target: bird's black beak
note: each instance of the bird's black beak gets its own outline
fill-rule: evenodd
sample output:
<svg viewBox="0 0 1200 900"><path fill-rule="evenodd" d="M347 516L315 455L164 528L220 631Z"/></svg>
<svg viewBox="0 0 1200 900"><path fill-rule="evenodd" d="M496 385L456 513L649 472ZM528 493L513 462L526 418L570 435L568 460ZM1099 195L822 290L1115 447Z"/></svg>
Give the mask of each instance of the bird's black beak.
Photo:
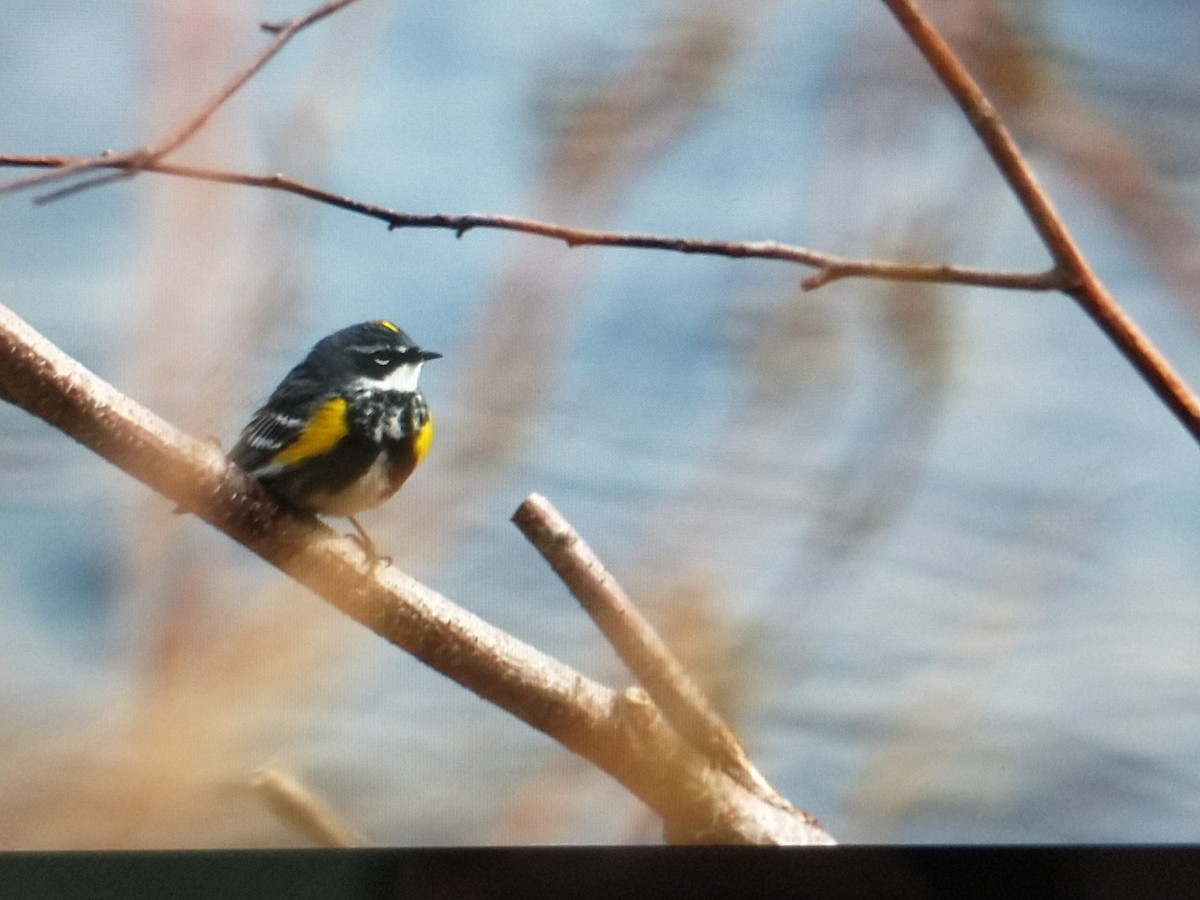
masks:
<svg viewBox="0 0 1200 900"><path fill-rule="evenodd" d="M429 361L435 359L442 358L443 354L434 351L420 350L417 355L421 361Z"/></svg>

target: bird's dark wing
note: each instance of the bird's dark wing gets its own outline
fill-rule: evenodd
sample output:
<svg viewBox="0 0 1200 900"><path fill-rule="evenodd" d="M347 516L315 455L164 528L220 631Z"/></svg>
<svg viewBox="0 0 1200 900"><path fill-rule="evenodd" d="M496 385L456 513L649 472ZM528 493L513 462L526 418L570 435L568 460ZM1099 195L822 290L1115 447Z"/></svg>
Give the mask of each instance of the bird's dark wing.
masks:
<svg viewBox="0 0 1200 900"><path fill-rule="evenodd" d="M260 409L242 431L237 442L228 455L231 460L250 474L259 476L271 468L271 462L278 453L295 442L301 435L307 423L307 418L275 411L268 406Z"/></svg>

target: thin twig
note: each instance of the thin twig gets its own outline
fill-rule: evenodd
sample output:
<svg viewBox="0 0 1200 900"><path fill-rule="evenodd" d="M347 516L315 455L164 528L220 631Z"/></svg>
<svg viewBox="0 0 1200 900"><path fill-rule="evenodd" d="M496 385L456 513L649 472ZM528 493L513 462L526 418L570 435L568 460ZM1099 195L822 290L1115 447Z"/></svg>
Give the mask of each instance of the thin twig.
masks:
<svg viewBox="0 0 1200 900"><path fill-rule="evenodd" d="M1119 349L1194 438L1200 442L1200 399L1104 286L1084 256L992 104L946 42L914 0L883 0L966 116L1026 212L1065 280L1060 288L1075 299Z"/></svg>
<svg viewBox="0 0 1200 900"><path fill-rule="evenodd" d="M140 171L206 181L280 190L382 221L392 228L439 228L453 231L460 237L474 229L497 229L540 236L562 241L569 246L617 246L736 258L760 258L799 264L819 270L801 284L808 291L840 279L853 277L900 281L956 284L1020 290L1041 291L1065 289L1066 284L1060 271L1026 272L974 268L945 264L924 264L847 258L791 244L774 241L734 241L593 230L508 215L432 213L424 214L402 212L333 193L279 174L253 175L159 162L142 163ZM0 155L0 166L52 167L73 165L73 157ZM130 164L114 157L102 165L121 168Z"/></svg>
<svg viewBox="0 0 1200 900"><path fill-rule="evenodd" d="M705 753L747 787L774 801L782 799L752 764L735 734L584 539L545 497L531 493L511 517L513 521L558 574L670 722L688 742Z"/></svg>
<svg viewBox="0 0 1200 900"><path fill-rule="evenodd" d="M330 848L365 847L370 843L341 820L326 803L311 790L292 776L274 767L265 767L253 773L249 785L256 790L271 810L281 819L309 838L319 847Z"/></svg>
<svg viewBox="0 0 1200 900"><path fill-rule="evenodd" d="M0 195L37 186L99 168L122 168L124 174L117 176L107 174L43 196L38 202L48 202L119 178L133 175L179 148L203 128L222 105L226 102L265 66L293 38L304 29L357 0L329 0L307 13L282 23L263 23L261 28L274 36L265 48L245 67L231 79L193 115L156 144L119 154L108 152L96 157L78 158L54 171L12 181L0 186Z"/></svg>
<svg viewBox="0 0 1200 900"><path fill-rule="evenodd" d="M0 194L104 166L121 170L46 195L43 200L58 199L81 190L147 170L288 191L379 218L393 227L439 227L452 229L460 236L472 228L496 228L557 238L571 245L627 246L732 257L777 259L814 267L819 271L802 283L808 290L845 277L861 277L1032 290L1061 290L1073 297L1101 328L1196 440L1200 441L1200 399L1101 283L1068 231L992 105L914 0L883 0L964 112L1023 206L1056 263L1048 272L1022 273L975 269L946 265L922 265L865 260L850 260L779 242L735 242L594 231L508 216L403 214L324 192L279 175L258 177L158 165L163 156L190 139L228 98L250 79L300 30L355 1L332 0L286 23L262 25L276 36L267 48L188 121L158 145L119 155L106 153L98 157L61 159L58 163L23 163L54 166L54 171L0 185Z"/></svg>

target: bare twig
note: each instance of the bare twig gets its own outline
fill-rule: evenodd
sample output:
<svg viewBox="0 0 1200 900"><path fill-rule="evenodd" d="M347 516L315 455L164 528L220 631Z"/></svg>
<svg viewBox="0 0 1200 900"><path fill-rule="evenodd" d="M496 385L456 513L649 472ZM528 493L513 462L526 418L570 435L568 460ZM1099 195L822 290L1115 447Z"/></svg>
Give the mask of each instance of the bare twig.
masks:
<svg viewBox="0 0 1200 900"><path fill-rule="evenodd" d="M1056 265L1047 272L1025 273L975 269L948 265L927 265L847 259L773 241L737 242L596 231L508 216L427 214L404 214L326 192L281 176L253 176L161 165L162 158L188 140L205 125L218 108L260 70L297 32L355 1L331 0L290 21L262 26L275 36L269 45L192 117L160 143L127 153L83 158L7 158L7 163L51 167L54 171L0 185L0 194L98 168L118 170L46 195L43 199L57 199L81 189L148 170L177 175L284 190L381 219L391 227L442 227L461 235L473 228L496 228L557 238L572 246L593 245L637 247L733 257L783 260L817 268L817 273L802 282L807 290L851 276L907 281L965 284L1031 290L1061 290L1073 297L1097 323L1195 439L1200 440L1200 399L1111 295L1088 264L992 105L914 0L883 0L964 112L1026 210Z"/></svg>
<svg viewBox="0 0 1200 900"><path fill-rule="evenodd" d="M268 766L256 771L250 779L250 786L258 792L268 806L277 816L313 841L317 846L329 848L369 846L368 842L342 821L325 802L297 779L277 768Z"/></svg>
<svg viewBox="0 0 1200 900"><path fill-rule="evenodd" d="M744 785L773 801L782 799L753 765L733 732L587 543L545 497L532 493L511 518L569 588L665 716L687 741L715 760Z"/></svg>
<svg viewBox="0 0 1200 900"><path fill-rule="evenodd" d="M1074 298L1112 341L1195 439L1200 440L1200 399L1106 289L1079 248L997 112L939 32L921 10L915 0L883 0L965 114L1015 194L1053 258L1065 281L1059 288Z"/></svg>
<svg viewBox="0 0 1200 900"><path fill-rule="evenodd" d="M478 618L406 574L368 560L357 542L339 535L313 517L282 510L257 483L227 461L218 447L185 435L102 380L45 339L12 312L0 304L0 397L37 415L185 509L195 513L396 646L555 739L608 772L659 813L675 840L748 843L832 843L832 839L810 815L789 806L768 802L712 766L657 715L655 707L637 691L614 692Z"/></svg>
<svg viewBox="0 0 1200 900"><path fill-rule="evenodd" d="M328 0L307 13L281 23L263 23L262 28L274 36L267 46L244 68L229 81L193 115L159 142L120 154L106 152L100 156L78 158L50 172L15 180L0 186L0 195L42 185L99 168L120 168L120 173L103 175L39 197L39 202L49 202L92 187L136 174L180 147L203 128L220 107L264 67L290 40L307 27L351 4L357 0Z"/></svg>
<svg viewBox="0 0 1200 900"><path fill-rule="evenodd" d="M280 174L253 175L159 162L143 162L138 170L199 180L279 190L380 220L392 228L439 228L453 231L460 237L474 229L496 229L541 236L562 241L569 246L616 246L738 258L759 258L794 263L819 270L802 283L807 291L840 279L854 277L913 282L946 283L1032 291L1063 290L1067 286L1060 271L1026 272L974 268L945 264L929 264L852 259L777 241L732 241L686 237L600 231L508 215L428 213L406 213L323 190ZM72 165L76 158L63 156L1 155L0 166L51 167ZM99 165L123 168L133 164L114 156Z"/></svg>

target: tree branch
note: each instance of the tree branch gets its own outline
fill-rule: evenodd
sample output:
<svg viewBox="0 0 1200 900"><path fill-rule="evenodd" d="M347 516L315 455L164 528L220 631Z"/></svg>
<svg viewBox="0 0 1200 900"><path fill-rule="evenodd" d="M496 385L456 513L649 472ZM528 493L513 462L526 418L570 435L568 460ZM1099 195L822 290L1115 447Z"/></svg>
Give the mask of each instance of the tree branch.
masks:
<svg viewBox="0 0 1200 900"><path fill-rule="evenodd" d="M782 260L816 268L818 272L802 283L809 290L841 278L857 277L1033 290L1060 290L1072 296L1116 346L1195 439L1200 442L1200 399L1102 284L1076 244L991 103L914 0L883 0L964 112L1018 198L1056 263L1050 271L1035 273L1006 272L945 265L927 265L847 259L780 242L739 242L595 231L507 216L429 214L403 214L323 191L279 175L251 176L161 164L162 157L184 143L205 125L218 108L264 66L297 32L355 1L331 0L302 16L280 24L262 25L276 36L269 45L202 108L162 142L125 154L83 158L59 157L4 157L0 164L51 167L54 171L0 185L0 194L97 168L112 168L116 172L43 196L45 202L108 180L147 171L283 190L380 219L392 227L437 227L453 229L459 236L474 228L494 228L534 234L561 240L572 246L591 245L637 247L687 253Z"/></svg>
<svg viewBox="0 0 1200 900"><path fill-rule="evenodd" d="M545 497L532 493L511 518L554 569L599 628L671 724L693 746L705 753L742 784L772 802L783 800L750 761L735 734L583 538Z"/></svg>
<svg viewBox="0 0 1200 900"><path fill-rule="evenodd" d="M553 738L614 776L662 816L668 834L677 841L757 843L832 843L832 839L811 816L792 807L769 803L719 770L678 736L640 690L616 693L489 624L397 569L372 564L355 541L339 535L315 518L285 510L213 445L188 436L112 387L49 342L8 309L0 305L0 397L40 417L166 497L210 523L393 644Z"/></svg>
<svg viewBox="0 0 1200 900"><path fill-rule="evenodd" d="M1195 439L1200 442L1200 399L1103 285L1078 246L994 107L915 0L883 0L965 115L1023 207L1065 281L1059 288L1075 299L1117 347Z"/></svg>
<svg viewBox="0 0 1200 900"><path fill-rule="evenodd" d="M594 230L508 215L431 213L425 214L401 212L312 186L281 174L253 175L152 161L140 163L137 170L184 178L282 191L382 221L392 228L438 228L454 231L459 238L474 229L496 229L556 239L570 246L613 246L659 250L698 255L767 259L804 265L819 270L801 284L808 291L837 280L854 277L896 281L956 284L1031 291L1063 290L1068 286L1059 271L1027 272L973 268L947 264L926 264L847 258L791 244L774 241L735 241ZM66 156L34 155L0 155L0 166L39 167L71 166L77 158ZM114 156L97 165L123 169L134 163Z"/></svg>
<svg viewBox="0 0 1200 900"><path fill-rule="evenodd" d="M370 846L365 839L342 821L324 801L291 775L269 765L257 771L251 776L250 785L277 816L311 840L316 846L329 848Z"/></svg>
<svg viewBox="0 0 1200 900"><path fill-rule="evenodd" d="M16 180L0 186L0 195L35 187L100 168L115 168L121 171L80 182L38 198L38 202L50 202L111 181L135 175L183 145L204 127L220 107L264 67L296 35L309 26L351 4L357 0L329 0L307 13L281 23L263 23L261 28L275 36L261 52L228 82L193 115L156 144L119 154L108 152L96 157L77 158L51 172Z"/></svg>

